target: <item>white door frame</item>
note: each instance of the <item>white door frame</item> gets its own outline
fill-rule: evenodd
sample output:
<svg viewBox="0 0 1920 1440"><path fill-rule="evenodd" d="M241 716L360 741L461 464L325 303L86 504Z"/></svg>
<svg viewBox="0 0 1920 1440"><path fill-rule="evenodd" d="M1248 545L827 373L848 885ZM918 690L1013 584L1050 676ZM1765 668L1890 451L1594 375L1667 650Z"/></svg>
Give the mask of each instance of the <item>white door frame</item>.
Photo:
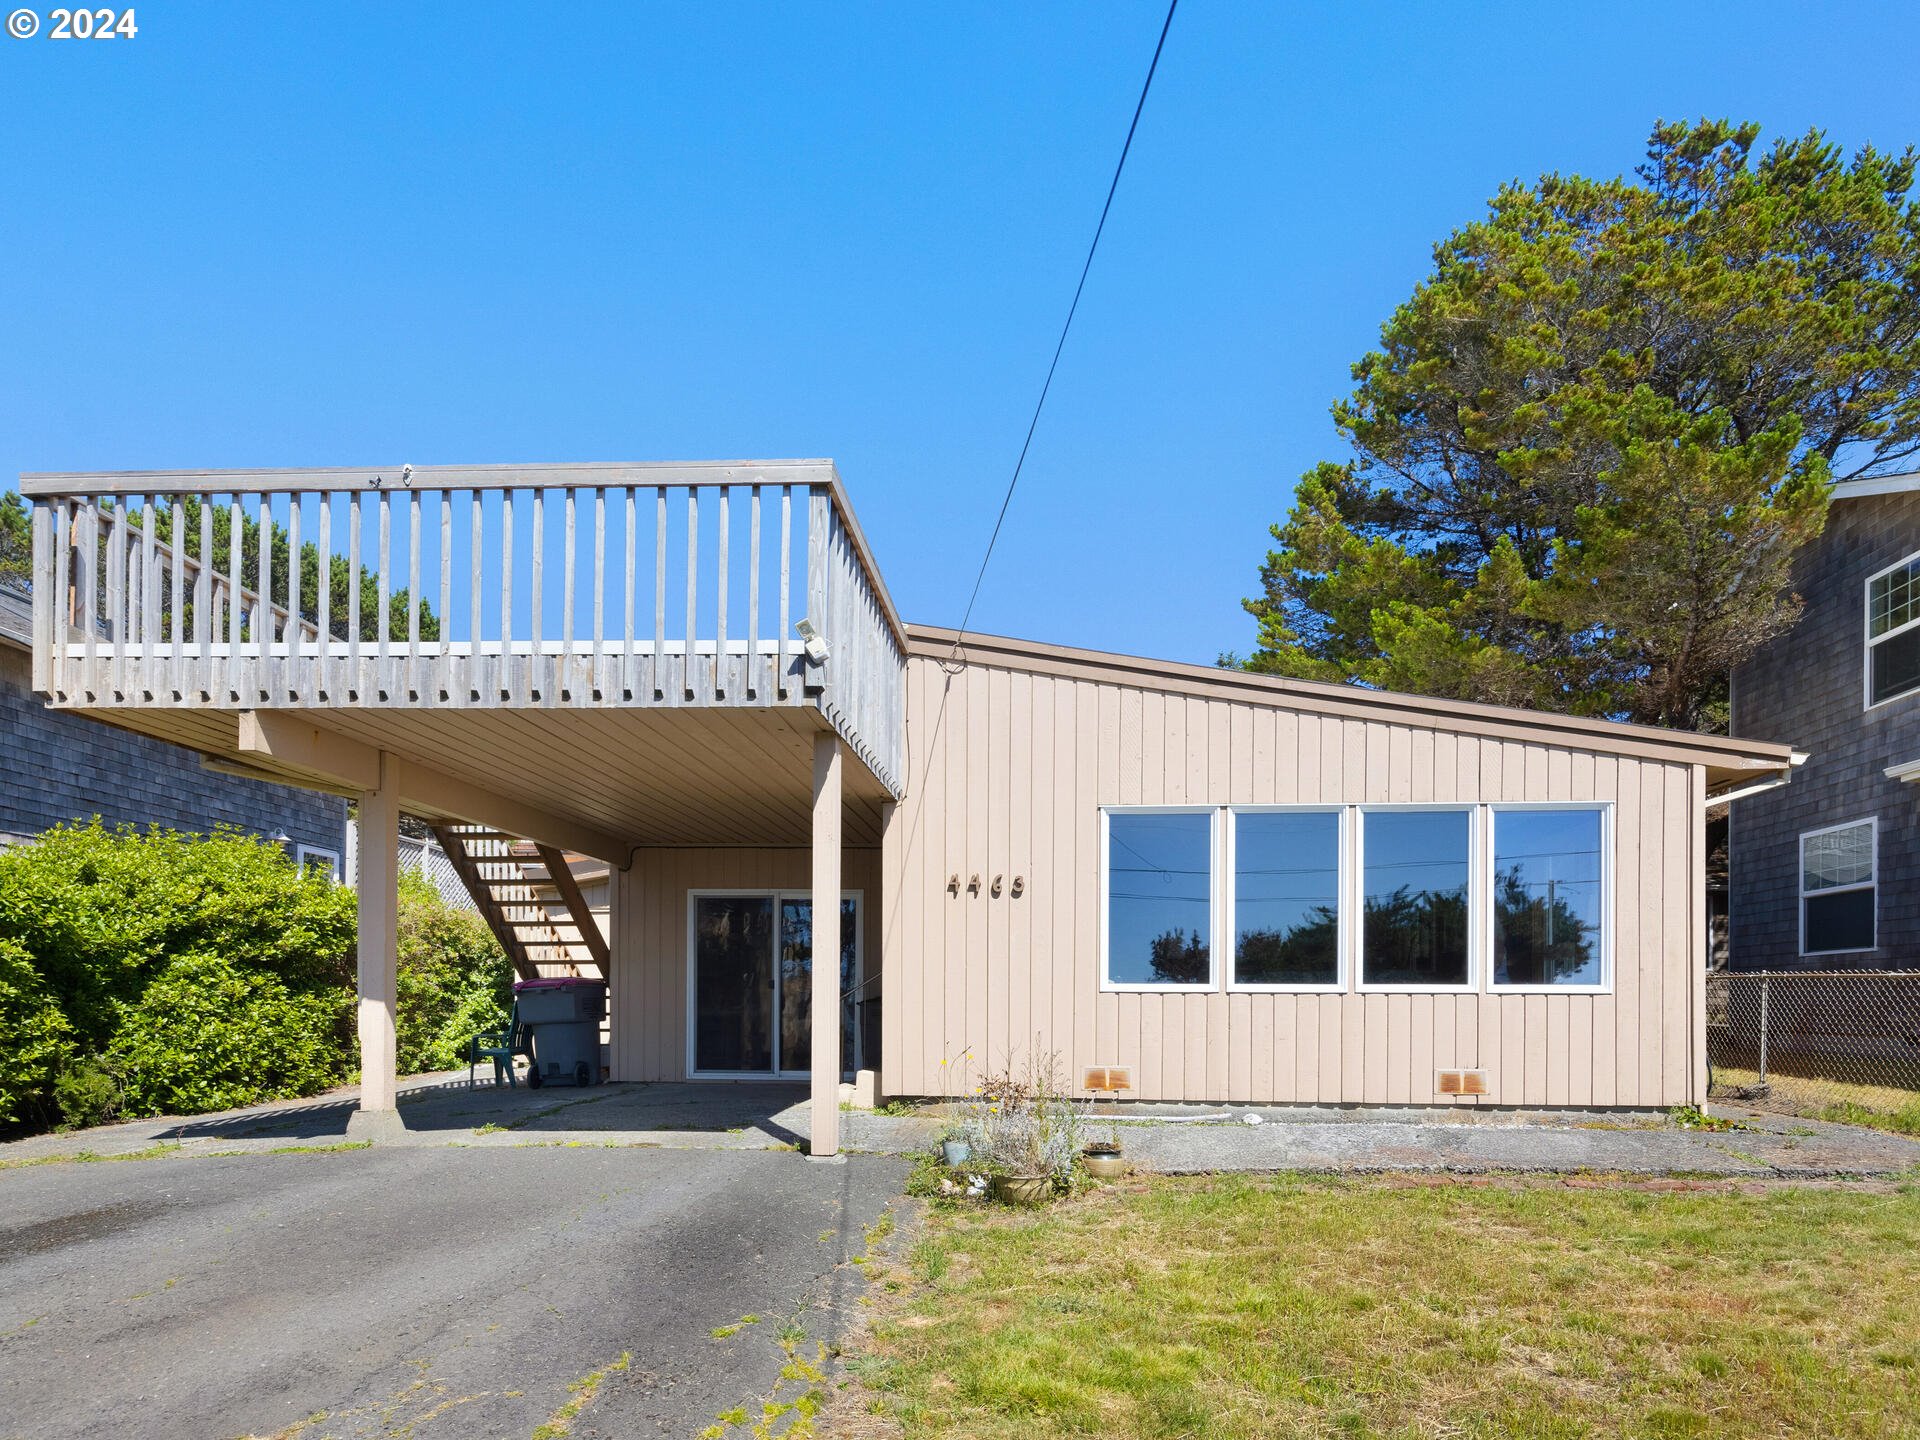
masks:
<svg viewBox="0 0 1920 1440"><path fill-rule="evenodd" d="M811 1070L792 1071L780 1069L779 957L780 909L783 900L812 901L812 890L804 887L766 888L720 886L687 890L685 1041L685 1078L691 1080L736 1080L793 1082L810 1077ZM774 996L772 1036L774 1068L767 1071L697 1070L697 907L703 898L769 899L773 908L772 942L775 947L772 970ZM854 981L846 996L856 1000L852 1035L855 1071L863 1062L857 999L864 981L864 891L857 889L842 889L841 899L854 901Z"/></svg>

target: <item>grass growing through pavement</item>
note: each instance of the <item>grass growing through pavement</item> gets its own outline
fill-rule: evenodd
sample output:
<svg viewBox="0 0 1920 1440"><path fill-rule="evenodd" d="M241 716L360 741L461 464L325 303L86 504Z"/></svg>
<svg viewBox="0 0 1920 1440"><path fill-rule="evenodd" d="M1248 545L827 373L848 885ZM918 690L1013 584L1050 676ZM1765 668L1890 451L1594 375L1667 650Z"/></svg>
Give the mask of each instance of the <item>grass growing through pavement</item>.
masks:
<svg viewBox="0 0 1920 1440"><path fill-rule="evenodd" d="M613 1374L627 1370L631 1360L631 1352L623 1352L615 1361L568 1384L570 1398L552 1413L549 1419L533 1430L531 1440L562 1440L571 1433L573 1423L583 1409L592 1402L602 1384Z"/></svg>
<svg viewBox="0 0 1920 1440"><path fill-rule="evenodd" d="M1920 1187L1675 1188L1223 1177L1149 1182L1104 1190L1044 1212L932 1211L903 1289L881 1303L837 1421L847 1433L977 1437L1570 1436L1920 1436Z"/></svg>

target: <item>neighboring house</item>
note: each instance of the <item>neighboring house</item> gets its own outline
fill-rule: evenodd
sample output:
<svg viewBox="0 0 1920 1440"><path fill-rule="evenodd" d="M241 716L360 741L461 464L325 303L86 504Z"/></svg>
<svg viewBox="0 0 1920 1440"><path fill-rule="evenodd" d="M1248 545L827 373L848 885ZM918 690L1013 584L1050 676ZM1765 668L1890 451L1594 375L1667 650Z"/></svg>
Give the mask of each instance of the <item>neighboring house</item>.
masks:
<svg viewBox="0 0 1920 1440"><path fill-rule="evenodd" d="M1787 784L1732 802L1729 840L1729 967L1741 970L1920 968L1920 474L1841 483L1835 489L1826 530L1796 562L1795 585L1806 606L1798 624L1733 675L1731 729L1735 735L1788 744L1808 755Z"/></svg>
<svg viewBox="0 0 1920 1440"><path fill-rule="evenodd" d="M943 1094L958 1076L1051 1057L1076 1096L1124 1077L1126 1098L1149 1101L1663 1107L1706 1100L1706 812L1712 797L1786 773L1790 746L1325 685L903 624L830 460L673 464L448 467L22 477L36 508L36 686L56 708L132 720L235 765L360 796L361 1116L371 1134L399 1127L394 1101L392 891L400 815L421 818L468 857L571 852L609 866L610 1069L614 1080L807 1080L814 1155L835 1151L842 1075L873 1070L887 1095ZM146 597L98 592L90 565L127 541L101 532L101 495L137 512L220 496L376 571L380 593L431 597L438 638L404 618L385 639L345 639L262 565L252 593L204 571L150 574ZM53 619L66 565L84 618L155 642L74 646ZM166 583L195 587L194 634L163 634L157 595ZM814 914L832 907L838 964L814 964ZM233 512L206 509L200 552L220 555Z"/></svg>
<svg viewBox="0 0 1920 1440"><path fill-rule="evenodd" d="M340 877L345 844L346 801L309 790L205 770L194 751L43 705L31 690L31 602L27 595L0 584L0 844L25 841L56 824L99 816L108 823L153 824L184 832L207 833L219 825L238 826L264 836L284 836L288 854L304 865L317 865Z"/></svg>

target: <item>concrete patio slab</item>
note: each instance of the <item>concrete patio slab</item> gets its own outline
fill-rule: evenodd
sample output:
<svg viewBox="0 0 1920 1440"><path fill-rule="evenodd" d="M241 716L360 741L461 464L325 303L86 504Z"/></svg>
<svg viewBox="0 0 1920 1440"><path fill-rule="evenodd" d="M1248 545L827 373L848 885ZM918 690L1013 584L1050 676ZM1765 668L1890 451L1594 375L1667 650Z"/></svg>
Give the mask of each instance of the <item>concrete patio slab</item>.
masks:
<svg viewBox="0 0 1920 1440"><path fill-rule="evenodd" d="M1645 1176L1703 1175L1772 1178L1880 1177L1920 1171L1920 1142L1857 1127L1738 1112L1721 1115L1740 1128L1717 1131L1682 1127L1662 1116L1609 1117L1572 1113L1481 1112L1464 1121L1456 1116L1410 1120L1404 1114L1335 1112L1338 1118L1278 1118L1273 1111L1234 1110L1231 1121L1122 1125L1121 1134L1128 1157L1139 1167L1163 1173L1227 1171L1283 1171L1477 1173L1594 1173ZM1246 1124L1248 1114L1257 1115L1261 1123Z"/></svg>
<svg viewBox="0 0 1920 1440"><path fill-rule="evenodd" d="M1770 1115L1744 1108L1714 1107L1730 1129L1685 1128L1658 1112L1519 1111L1369 1107L1246 1107L1136 1106L1119 1123L1128 1159L1136 1168L1171 1173L1226 1171L1614 1172L1637 1175L1886 1176L1920 1168L1920 1141L1860 1128ZM666 1149L785 1150L804 1147L810 1105L804 1085L735 1082L612 1084L582 1090L470 1087L459 1072L404 1081L399 1103L408 1145L510 1148L532 1145L635 1146ZM185 1154L239 1153L346 1143L356 1095L350 1088L317 1098L187 1119L152 1120L0 1145L0 1165L83 1154L116 1155L175 1145ZM843 1148L850 1152L907 1155L930 1149L942 1121L932 1110L900 1115L854 1110L843 1114ZM1095 1117L1091 1133L1104 1133L1105 1117Z"/></svg>

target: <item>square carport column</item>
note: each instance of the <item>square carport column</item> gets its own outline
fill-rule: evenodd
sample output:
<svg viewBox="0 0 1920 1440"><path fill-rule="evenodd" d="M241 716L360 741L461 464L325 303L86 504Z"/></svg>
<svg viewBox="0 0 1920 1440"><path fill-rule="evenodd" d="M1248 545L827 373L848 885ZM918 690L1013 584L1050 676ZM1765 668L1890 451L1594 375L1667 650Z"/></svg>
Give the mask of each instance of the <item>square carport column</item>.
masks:
<svg viewBox="0 0 1920 1440"><path fill-rule="evenodd" d="M812 916L811 1013L810 1159L821 1161L839 1160L839 1106L842 1042L839 948L842 872L843 751L838 736L830 732L816 737L813 751L811 912Z"/></svg>
<svg viewBox="0 0 1920 1440"><path fill-rule="evenodd" d="M397 1109L397 903L399 816L398 765L390 753L379 753L379 785L358 795L357 875L358 939L357 957L358 1027L361 1055L360 1100L348 1123L349 1137L385 1142L406 1137Z"/></svg>

